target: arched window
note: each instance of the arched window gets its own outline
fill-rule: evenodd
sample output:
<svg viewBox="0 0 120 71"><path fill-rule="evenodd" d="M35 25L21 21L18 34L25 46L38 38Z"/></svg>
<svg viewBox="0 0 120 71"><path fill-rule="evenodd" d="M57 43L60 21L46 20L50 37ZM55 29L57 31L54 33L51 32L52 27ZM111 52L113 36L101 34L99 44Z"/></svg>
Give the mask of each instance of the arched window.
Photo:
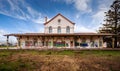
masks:
<svg viewBox="0 0 120 71"><path fill-rule="evenodd" d="M52 33L52 27L50 25L49 29L49 33Z"/></svg>
<svg viewBox="0 0 120 71"><path fill-rule="evenodd" d="M70 27L68 25L66 28L66 33L70 33Z"/></svg>
<svg viewBox="0 0 120 71"><path fill-rule="evenodd" d="M60 33L61 33L61 27L60 26L57 28L57 32Z"/></svg>

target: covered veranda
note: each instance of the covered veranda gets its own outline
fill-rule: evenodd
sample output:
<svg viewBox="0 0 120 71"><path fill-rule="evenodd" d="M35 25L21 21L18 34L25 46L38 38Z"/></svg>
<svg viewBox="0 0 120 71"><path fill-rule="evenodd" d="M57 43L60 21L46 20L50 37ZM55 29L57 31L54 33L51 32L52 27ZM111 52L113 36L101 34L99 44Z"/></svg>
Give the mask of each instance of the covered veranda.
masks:
<svg viewBox="0 0 120 71"><path fill-rule="evenodd" d="M20 48L32 48L30 47L35 48L99 48L106 47L108 46L104 46L104 44L103 37L108 36L114 36L111 34L106 34L90 33L81 33L65 34L53 34L37 33L26 33L24 34L9 34L5 35L7 38L7 45L9 42L9 38L10 36L14 36L16 37L18 42L17 47Z"/></svg>

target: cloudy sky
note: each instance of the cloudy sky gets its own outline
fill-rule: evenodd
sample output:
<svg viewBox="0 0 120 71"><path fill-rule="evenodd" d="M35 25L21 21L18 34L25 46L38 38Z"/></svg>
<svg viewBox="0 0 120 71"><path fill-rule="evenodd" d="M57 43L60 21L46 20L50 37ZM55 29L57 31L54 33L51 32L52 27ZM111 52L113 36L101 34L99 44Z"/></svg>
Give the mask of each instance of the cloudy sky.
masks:
<svg viewBox="0 0 120 71"><path fill-rule="evenodd" d="M75 32L96 32L101 25L100 23L102 23L105 15L103 13L107 11L114 0L0 0L0 41L4 41L5 39L6 38L2 36L3 34L14 33L18 33L35 32L42 32L44 31L44 27L43 22L44 24L44 19L47 15L48 19L50 19L59 13L60 13L75 23L76 23L75 28Z"/></svg>

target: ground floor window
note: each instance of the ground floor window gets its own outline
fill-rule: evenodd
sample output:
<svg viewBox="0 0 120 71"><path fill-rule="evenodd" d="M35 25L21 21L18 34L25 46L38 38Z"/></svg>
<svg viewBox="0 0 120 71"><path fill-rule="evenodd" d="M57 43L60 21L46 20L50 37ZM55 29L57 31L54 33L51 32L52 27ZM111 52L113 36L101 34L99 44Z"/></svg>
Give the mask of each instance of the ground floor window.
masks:
<svg viewBox="0 0 120 71"><path fill-rule="evenodd" d="M81 42L75 42L75 46L86 47L90 46L87 44L89 43L83 42L79 43Z"/></svg>
<svg viewBox="0 0 120 71"><path fill-rule="evenodd" d="M76 41L75 44L75 46L81 46L79 45L80 43Z"/></svg>
<svg viewBox="0 0 120 71"><path fill-rule="evenodd" d="M33 46L33 45L32 41L25 41L25 46Z"/></svg>
<svg viewBox="0 0 120 71"><path fill-rule="evenodd" d="M81 47L88 47L88 43L87 43L85 38L83 38L81 43L80 44Z"/></svg>
<svg viewBox="0 0 120 71"><path fill-rule="evenodd" d="M54 42L54 46L57 47L65 47L65 42Z"/></svg>
<svg viewBox="0 0 120 71"><path fill-rule="evenodd" d="M83 42L85 43L80 43L80 46L83 47L88 47L88 43Z"/></svg>
<svg viewBox="0 0 120 71"><path fill-rule="evenodd" d="M98 42L95 42L95 47L98 47Z"/></svg>
<svg viewBox="0 0 120 71"><path fill-rule="evenodd" d="M98 47L98 42L92 41L90 43L91 48L92 47ZM101 45L100 43L99 45Z"/></svg>
<svg viewBox="0 0 120 71"><path fill-rule="evenodd" d="M37 41L34 41L34 46L37 46L38 45Z"/></svg>

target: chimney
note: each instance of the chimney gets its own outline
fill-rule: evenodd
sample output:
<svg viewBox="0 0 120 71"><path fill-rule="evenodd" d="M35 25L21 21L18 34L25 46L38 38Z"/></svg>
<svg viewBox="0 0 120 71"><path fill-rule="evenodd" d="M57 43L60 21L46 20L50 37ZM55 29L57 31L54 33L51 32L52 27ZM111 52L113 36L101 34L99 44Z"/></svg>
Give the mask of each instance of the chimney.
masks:
<svg viewBox="0 0 120 71"><path fill-rule="evenodd" d="M47 21L47 17L45 17L45 24Z"/></svg>

